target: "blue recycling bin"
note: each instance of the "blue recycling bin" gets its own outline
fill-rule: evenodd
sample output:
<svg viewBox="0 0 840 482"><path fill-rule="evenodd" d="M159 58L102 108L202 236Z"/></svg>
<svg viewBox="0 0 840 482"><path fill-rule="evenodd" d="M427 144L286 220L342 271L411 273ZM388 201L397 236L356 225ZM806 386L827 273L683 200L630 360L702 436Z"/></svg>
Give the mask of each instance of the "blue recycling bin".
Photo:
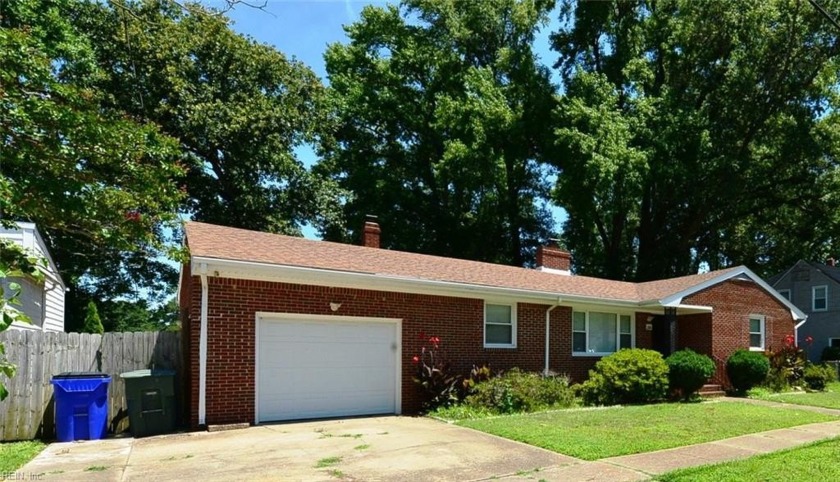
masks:
<svg viewBox="0 0 840 482"><path fill-rule="evenodd" d="M77 440L95 440L104 438L107 432L108 410L108 389L111 377L106 374L95 372L67 372L53 376L51 382L54 388L55 402L57 441L66 442Z"/></svg>

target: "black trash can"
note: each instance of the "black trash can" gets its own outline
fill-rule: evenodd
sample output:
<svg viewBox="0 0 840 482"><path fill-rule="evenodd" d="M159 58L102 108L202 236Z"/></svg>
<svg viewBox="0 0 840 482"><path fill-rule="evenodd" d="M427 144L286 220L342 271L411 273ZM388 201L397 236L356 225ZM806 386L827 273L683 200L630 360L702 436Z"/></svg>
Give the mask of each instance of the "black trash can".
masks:
<svg viewBox="0 0 840 482"><path fill-rule="evenodd" d="M174 432L176 427L175 374L174 370L150 370L146 369L127 372L120 375L125 384L125 394L128 407L130 430L133 436L138 437Z"/></svg>
<svg viewBox="0 0 840 482"><path fill-rule="evenodd" d="M56 431L58 442L68 442L78 440L96 440L104 438L107 430L108 414L108 387L111 380L110 375L97 372L65 372L52 377L51 382L54 387Z"/></svg>

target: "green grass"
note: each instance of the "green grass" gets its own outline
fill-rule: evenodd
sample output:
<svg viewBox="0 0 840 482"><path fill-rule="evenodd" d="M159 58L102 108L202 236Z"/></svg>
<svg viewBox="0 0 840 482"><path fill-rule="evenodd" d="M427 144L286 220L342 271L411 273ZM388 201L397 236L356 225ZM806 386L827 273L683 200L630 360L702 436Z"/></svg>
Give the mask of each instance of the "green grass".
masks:
<svg viewBox="0 0 840 482"><path fill-rule="evenodd" d="M331 466L341 462L342 458L337 456L332 456L334 457L329 457L318 460L314 468L323 468Z"/></svg>
<svg viewBox="0 0 840 482"><path fill-rule="evenodd" d="M840 409L840 382L835 382L828 385L826 391L822 392L794 393L784 393L778 394L765 391L761 391L751 392L751 397L771 401L800 405L804 405L836 409Z"/></svg>
<svg viewBox="0 0 840 482"><path fill-rule="evenodd" d="M14 472L33 458L47 446L39 441L23 441L19 442L0 443L0 474Z"/></svg>
<svg viewBox="0 0 840 482"><path fill-rule="evenodd" d="M567 410L459 421L458 424L586 460L595 460L607 457L646 452L717 440L741 435L811 423L837 420L837 417L800 410L761 406L735 402L703 402L705 403L647 405L588 410Z"/></svg>
<svg viewBox="0 0 840 482"><path fill-rule="evenodd" d="M749 458L744 460L679 470L658 476L656 480L667 482L695 482L742 481L749 480L773 482L810 482L824 480L840 480L840 466L837 462L837 455L840 451L840 437L830 440L818 442L804 446Z"/></svg>
<svg viewBox="0 0 840 482"><path fill-rule="evenodd" d="M108 466L90 466L85 469L85 471L96 472L107 470Z"/></svg>

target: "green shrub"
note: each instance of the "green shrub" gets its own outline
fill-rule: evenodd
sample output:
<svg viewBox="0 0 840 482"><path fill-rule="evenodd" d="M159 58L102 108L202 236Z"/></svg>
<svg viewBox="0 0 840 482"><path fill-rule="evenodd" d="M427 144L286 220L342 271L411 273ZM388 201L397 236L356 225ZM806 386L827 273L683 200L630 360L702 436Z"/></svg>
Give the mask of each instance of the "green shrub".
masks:
<svg viewBox="0 0 840 482"><path fill-rule="evenodd" d="M514 368L496 377L476 384L472 389L472 394L465 399L465 404L476 409L484 408L497 413L504 413L527 412L554 407L566 407L573 406L575 402L574 391L569 385L569 380L566 376L547 377L537 373L527 372Z"/></svg>
<svg viewBox="0 0 840 482"><path fill-rule="evenodd" d="M580 391L585 403L592 405L606 405L647 403L659 400L666 396L668 388L668 366L658 352L645 349L623 349L598 361L593 369L589 373L589 379L580 386Z"/></svg>
<svg viewBox="0 0 840 482"><path fill-rule="evenodd" d="M766 379L770 368L770 363L766 356L761 352L755 352L741 349L734 352L728 359L726 364L727 374L731 383L736 390L743 392L757 385Z"/></svg>
<svg viewBox="0 0 840 482"><path fill-rule="evenodd" d="M825 390L827 384L832 382L837 381L837 370L832 366L824 364L820 364L818 365L808 365L804 371L803 379L809 389L821 391Z"/></svg>
<svg viewBox="0 0 840 482"><path fill-rule="evenodd" d="M715 373L715 365L711 358L705 355L697 353L689 349L683 349L672 354L665 360L669 369L668 375L670 388L673 391L678 391L684 399L688 399L705 384L708 379Z"/></svg>
<svg viewBox="0 0 840 482"><path fill-rule="evenodd" d="M840 347L830 347L830 346L823 349L822 354L821 361L835 361L840 360Z"/></svg>

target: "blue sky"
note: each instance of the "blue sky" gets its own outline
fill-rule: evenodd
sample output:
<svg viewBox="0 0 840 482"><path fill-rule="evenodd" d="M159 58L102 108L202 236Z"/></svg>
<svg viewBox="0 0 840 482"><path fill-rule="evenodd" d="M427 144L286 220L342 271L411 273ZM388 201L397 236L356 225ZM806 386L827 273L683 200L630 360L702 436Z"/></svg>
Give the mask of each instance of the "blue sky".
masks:
<svg viewBox="0 0 840 482"><path fill-rule="evenodd" d="M323 55L328 45L337 42L346 42L343 26L355 22L366 5L385 6L387 1L351 0L268 0L266 7L262 10L239 5L226 14L233 22L233 29L262 43L270 44L289 57L293 57L309 66L320 77L327 82ZM558 56L548 48L548 36L558 22L554 13L550 24L541 31L535 43L536 50L545 64L551 65ZM300 159L308 166L318 159L310 148L304 147L297 150ZM565 218L565 211L556 207L553 211L558 230L560 224ZM309 238L317 237L314 229L305 226L304 235ZM224 4L219 0L205 0L205 4L219 8ZM261 0L250 0L259 4Z"/></svg>

